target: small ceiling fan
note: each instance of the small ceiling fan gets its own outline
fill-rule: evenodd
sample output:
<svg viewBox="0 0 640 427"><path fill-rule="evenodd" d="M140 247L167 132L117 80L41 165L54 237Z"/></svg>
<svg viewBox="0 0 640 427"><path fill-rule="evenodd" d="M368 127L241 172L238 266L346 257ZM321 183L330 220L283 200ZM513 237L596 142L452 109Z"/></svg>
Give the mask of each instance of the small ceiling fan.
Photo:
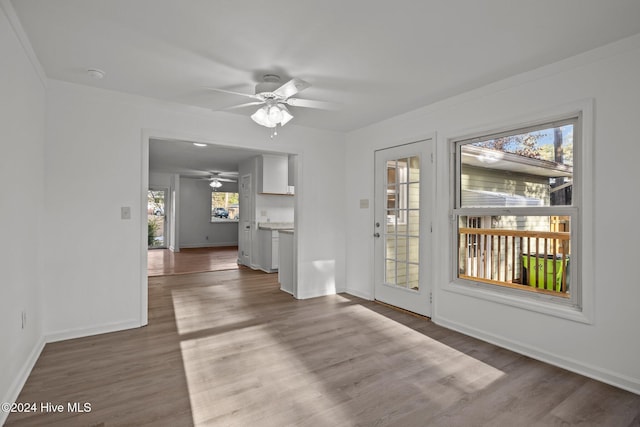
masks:
<svg viewBox="0 0 640 427"><path fill-rule="evenodd" d="M241 104L230 107L227 109L234 109L252 106L263 105L250 117L257 123L268 128L277 128L277 126L283 126L291 120L293 116L287 107L289 106L332 110L337 107L333 104L328 102L297 98L293 98L299 92L311 86L308 82L298 78L294 78L283 84L281 82L280 76L273 74L267 74L263 76L263 82L256 85L254 94L250 94L215 88L206 88L211 90L226 93L242 96L254 99L254 101ZM274 129L274 135L278 133Z"/></svg>
<svg viewBox="0 0 640 427"><path fill-rule="evenodd" d="M223 182L233 182L233 183L237 182L237 172L210 172L210 176L206 177L200 177L197 179L203 180L210 181L210 186L215 189L220 188Z"/></svg>

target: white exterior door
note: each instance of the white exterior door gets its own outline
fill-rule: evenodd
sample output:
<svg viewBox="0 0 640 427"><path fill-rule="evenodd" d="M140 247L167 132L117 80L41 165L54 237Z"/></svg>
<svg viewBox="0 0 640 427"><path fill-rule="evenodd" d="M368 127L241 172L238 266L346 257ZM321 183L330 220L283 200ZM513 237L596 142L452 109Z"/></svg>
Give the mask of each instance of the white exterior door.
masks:
<svg viewBox="0 0 640 427"><path fill-rule="evenodd" d="M375 219L374 228L375 250L375 299L426 316L431 316L431 251L431 221L434 192L433 141L430 139L377 151L375 155Z"/></svg>

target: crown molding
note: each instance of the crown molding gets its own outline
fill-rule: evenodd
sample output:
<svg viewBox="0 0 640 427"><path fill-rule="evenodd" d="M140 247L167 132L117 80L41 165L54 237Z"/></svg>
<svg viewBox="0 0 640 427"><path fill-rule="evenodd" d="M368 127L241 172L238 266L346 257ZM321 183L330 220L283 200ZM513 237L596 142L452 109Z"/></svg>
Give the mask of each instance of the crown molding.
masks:
<svg viewBox="0 0 640 427"><path fill-rule="evenodd" d="M12 28L34 70L38 76L44 88L47 89L47 77L42 66L35 53L27 35L23 28L21 23L10 0L0 0L0 8L3 12Z"/></svg>

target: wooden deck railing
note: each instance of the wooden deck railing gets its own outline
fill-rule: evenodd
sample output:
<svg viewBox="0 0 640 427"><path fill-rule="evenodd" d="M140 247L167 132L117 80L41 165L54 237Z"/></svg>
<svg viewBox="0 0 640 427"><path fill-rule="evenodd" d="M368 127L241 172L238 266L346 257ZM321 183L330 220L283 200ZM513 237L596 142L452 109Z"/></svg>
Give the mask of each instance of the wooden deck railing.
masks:
<svg viewBox="0 0 640 427"><path fill-rule="evenodd" d="M569 282L567 278L570 246L570 232L560 232L528 231L480 228L459 228L459 262L460 268L459 277L472 280L546 293L561 294L567 295Z"/></svg>

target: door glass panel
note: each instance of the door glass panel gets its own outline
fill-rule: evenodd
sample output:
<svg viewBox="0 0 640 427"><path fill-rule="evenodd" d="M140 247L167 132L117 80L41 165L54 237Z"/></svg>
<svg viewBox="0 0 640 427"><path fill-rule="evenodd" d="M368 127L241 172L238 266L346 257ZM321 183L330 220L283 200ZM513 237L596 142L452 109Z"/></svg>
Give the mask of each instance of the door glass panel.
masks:
<svg viewBox="0 0 640 427"><path fill-rule="evenodd" d="M402 182L406 183L407 181L408 183L408 169L409 163L408 159L404 158L405 159L398 159L397 162L397 182L401 183Z"/></svg>
<svg viewBox="0 0 640 427"><path fill-rule="evenodd" d="M390 259L396 259L396 236L393 234L386 236L385 257L385 258Z"/></svg>
<svg viewBox="0 0 640 427"><path fill-rule="evenodd" d="M389 234L394 234L396 230L396 212L393 210L387 210L386 213L386 233Z"/></svg>
<svg viewBox="0 0 640 427"><path fill-rule="evenodd" d="M396 209L397 207L397 196L395 190L395 186L390 186L390 187L387 192L387 209Z"/></svg>
<svg viewBox="0 0 640 427"><path fill-rule="evenodd" d="M399 183L397 187L398 187L397 202L396 200L397 206L397 208L402 209L406 209L408 204L408 200L407 185L406 183Z"/></svg>
<svg viewBox="0 0 640 427"><path fill-rule="evenodd" d="M419 237L410 237L407 239L408 243L408 253L407 260L411 262L418 263L419 261Z"/></svg>
<svg viewBox="0 0 640 427"><path fill-rule="evenodd" d="M399 235L396 239L397 244L396 247L396 260L401 261L407 261L407 239L405 236L401 236Z"/></svg>
<svg viewBox="0 0 640 427"><path fill-rule="evenodd" d="M419 157L415 156L414 156L409 159L409 181L412 182L419 182L420 176L420 172Z"/></svg>
<svg viewBox="0 0 640 427"><path fill-rule="evenodd" d="M396 283L396 264L394 260L388 260L387 258L386 262L385 271L386 269L385 282L388 284L395 285Z"/></svg>
<svg viewBox="0 0 640 427"><path fill-rule="evenodd" d="M409 264L408 267L408 287L411 289L415 290L419 290L419 265L417 264Z"/></svg>
<svg viewBox="0 0 640 427"><path fill-rule="evenodd" d="M409 200L408 207L411 209L418 209L419 207L420 184L418 183L412 183L410 184L409 185Z"/></svg>
<svg viewBox="0 0 640 427"><path fill-rule="evenodd" d="M391 161L387 161L387 183L391 185L392 183L393 185L396 181L396 163L398 163L394 160L389 160Z"/></svg>
<svg viewBox="0 0 640 427"><path fill-rule="evenodd" d="M400 287L406 288L407 286L407 264L402 262L398 262L396 263L397 277L397 286Z"/></svg>
<svg viewBox="0 0 640 427"><path fill-rule="evenodd" d="M408 212L408 216L407 231L409 235L418 236L419 234L419 211L417 210L411 210L409 211Z"/></svg>
<svg viewBox="0 0 640 427"><path fill-rule="evenodd" d="M385 188L387 222L385 232L385 250L386 284L415 290L419 290L419 250L420 188L420 156L410 157L386 161L387 169Z"/></svg>

